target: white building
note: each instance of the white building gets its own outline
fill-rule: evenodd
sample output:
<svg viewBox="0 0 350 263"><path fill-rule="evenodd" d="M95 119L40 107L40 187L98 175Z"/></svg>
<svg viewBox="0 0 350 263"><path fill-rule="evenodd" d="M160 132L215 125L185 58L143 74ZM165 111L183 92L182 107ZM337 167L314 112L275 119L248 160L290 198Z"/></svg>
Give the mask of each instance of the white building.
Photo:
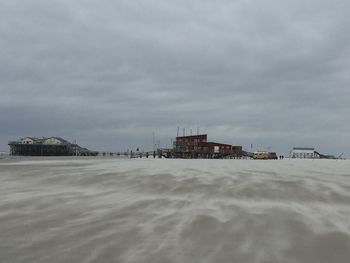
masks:
<svg viewBox="0 0 350 263"><path fill-rule="evenodd" d="M301 158L305 159L319 158L319 154L316 152L315 152L314 148L298 147L294 147L291 156L293 158Z"/></svg>
<svg viewBox="0 0 350 263"><path fill-rule="evenodd" d="M59 145L68 143L67 141L59 137L49 137L51 138L46 138L43 140L43 144L50 145Z"/></svg>
<svg viewBox="0 0 350 263"><path fill-rule="evenodd" d="M26 138L22 138L21 141L22 144L33 144L39 142L37 141L41 141L37 138L33 137L24 137Z"/></svg>
<svg viewBox="0 0 350 263"><path fill-rule="evenodd" d="M21 139L21 144L36 144L53 145L57 145L68 144L68 141L65 140L59 137L52 137L44 138L44 137L40 139L39 138L31 137L26 137Z"/></svg>

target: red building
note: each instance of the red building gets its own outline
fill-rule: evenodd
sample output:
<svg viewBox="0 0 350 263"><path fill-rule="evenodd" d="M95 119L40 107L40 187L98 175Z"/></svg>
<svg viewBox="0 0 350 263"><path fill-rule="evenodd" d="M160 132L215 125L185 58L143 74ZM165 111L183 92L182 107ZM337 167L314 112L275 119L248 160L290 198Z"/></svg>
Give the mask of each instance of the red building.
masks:
<svg viewBox="0 0 350 263"><path fill-rule="evenodd" d="M181 158L216 158L228 156L235 156L239 157L242 156L242 146L233 146L228 144L224 144L215 142L208 142L206 133L201 135L187 136L176 137L175 146L175 153L176 157Z"/></svg>

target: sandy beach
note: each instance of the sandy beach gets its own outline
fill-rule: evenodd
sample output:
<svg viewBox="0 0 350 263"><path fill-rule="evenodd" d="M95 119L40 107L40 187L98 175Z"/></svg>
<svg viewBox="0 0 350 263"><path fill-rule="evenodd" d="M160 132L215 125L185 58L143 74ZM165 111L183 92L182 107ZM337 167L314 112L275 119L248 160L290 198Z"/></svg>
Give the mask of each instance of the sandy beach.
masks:
<svg viewBox="0 0 350 263"><path fill-rule="evenodd" d="M348 263L350 258L350 160L298 160L268 161L238 160L183 160L153 159L81 158L17 158L0 160L0 262L37 262L126 262L130 263L203 262L266 262Z"/></svg>

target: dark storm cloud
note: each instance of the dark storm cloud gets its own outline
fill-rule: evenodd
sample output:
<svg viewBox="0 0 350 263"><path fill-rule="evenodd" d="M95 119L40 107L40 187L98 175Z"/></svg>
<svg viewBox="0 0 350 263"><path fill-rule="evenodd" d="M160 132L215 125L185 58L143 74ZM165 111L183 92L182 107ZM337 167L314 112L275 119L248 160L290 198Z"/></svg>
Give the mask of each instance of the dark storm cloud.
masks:
<svg viewBox="0 0 350 263"><path fill-rule="evenodd" d="M1 148L5 149L8 140L27 135L42 136L56 135L78 140L84 145L98 149L125 149L139 146L146 149L152 147L152 132L166 146L175 135L177 126L192 128L194 134L198 125L201 132L208 132L210 139L246 146L252 143L258 148L270 147L286 153L293 145L315 146L326 152L348 151L349 145L349 110L350 91L348 87L350 63L348 1L241 1L31 1L1 0L0 5L0 92Z"/></svg>

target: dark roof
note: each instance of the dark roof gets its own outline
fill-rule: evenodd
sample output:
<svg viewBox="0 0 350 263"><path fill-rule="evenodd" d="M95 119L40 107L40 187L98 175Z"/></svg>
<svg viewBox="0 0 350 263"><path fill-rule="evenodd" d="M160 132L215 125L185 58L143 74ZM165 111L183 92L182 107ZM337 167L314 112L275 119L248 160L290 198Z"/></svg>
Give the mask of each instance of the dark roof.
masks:
<svg viewBox="0 0 350 263"><path fill-rule="evenodd" d="M293 147L293 150L309 150L314 151L314 148L308 147Z"/></svg>
<svg viewBox="0 0 350 263"><path fill-rule="evenodd" d="M220 143L214 142L204 142L199 144L210 146L230 146L231 148L232 145Z"/></svg>
<svg viewBox="0 0 350 263"><path fill-rule="evenodd" d="M28 136L26 137L24 137L19 140L21 141L11 141L8 143L12 145L15 144L21 144L22 140L26 139L28 138L32 140L37 144L43 143L43 141L53 138L58 140L62 142L64 144L71 144L70 142L60 137L50 136L52 137L44 137L40 138Z"/></svg>
<svg viewBox="0 0 350 263"><path fill-rule="evenodd" d="M201 135L196 135L182 136L177 136L176 139L191 138L200 138L207 137L207 134L199 134Z"/></svg>
<svg viewBox="0 0 350 263"><path fill-rule="evenodd" d="M29 136L21 138L21 140L26 139L28 138L33 140L34 141L39 141L43 139L41 139L36 137L32 137Z"/></svg>

